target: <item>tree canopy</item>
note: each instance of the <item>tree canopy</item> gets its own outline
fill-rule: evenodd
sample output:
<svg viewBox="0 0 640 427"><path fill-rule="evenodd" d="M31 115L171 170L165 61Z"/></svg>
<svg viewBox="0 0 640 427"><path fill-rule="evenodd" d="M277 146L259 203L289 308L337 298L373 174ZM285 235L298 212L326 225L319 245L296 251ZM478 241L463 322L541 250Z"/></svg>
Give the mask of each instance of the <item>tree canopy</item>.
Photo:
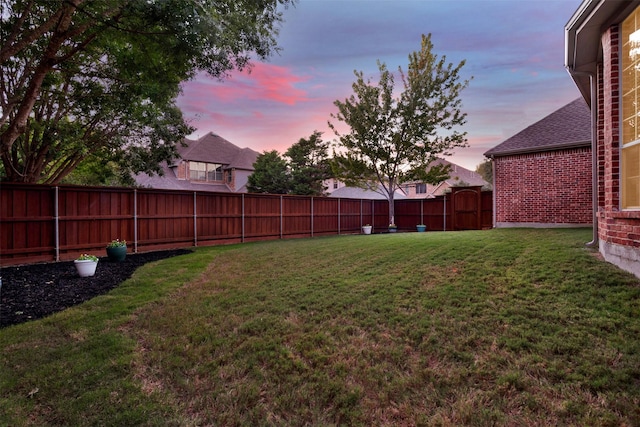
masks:
<svg viewBox="0 0 640 427"><path fill-rule="evenodd" d="M176 145L193 130L184 120L175 103L182 82L192 78L201 71L217 78L224 78L230 70L248 67L252 58L264 59L277 49L276 38L282 17L279 6L291 4L296 0L120 0L100 1L78 0L55 1L45 0L1 0L0 41L0 155L6 181L57 183L83 160L91 156L116 162L133 172L158 172L162 160L169 161L177 155Z"/></svg>
<svg viewBox="0 0 640 427"><path fill-rule="evenodd" d="M270 151L266 151L258 156L254 165L254 171L248 178L247 187L247 191L251 193L290 194L291 180L287 163L275 149Z"/></svg>
<svg viewBox="0 0 640 427"><path fill-rule="evenodd" d="M309 138L302 138L285 152L285 156L289 158L289 165L291 177L291 183L290 194L318 196L324 195L326 190L323 183L327 179L331 177L331 172L328 157L329 143L322 140L322 133L315 130Z"/></svg>
<svg viewBox="0 0 640 427"><path fill-rule="evenodd" d="M330 178L331 174L328 156L329 143L322 140L322 133L315 130L309 138L301 138L286 151L283 158L276 150L269 151L259 155L254 165L254 172L250 176L247 186L248 192L257 193L288 194L316 196L320 196L325 194L324 180Z"/></svg>
<svg viewBox="0 0 640 427"><path fill-rule="evenodd" d="M456 129L466 123L466 114L461 111L462 102L460 96L461 91L468 86L469 80L461 80L460 72L466 61L461 62L456 66L446 62L446 56L439 57L434 53L430 35L422 35L421 49L409 55L407 74L399 66L398 71L402 85L402 91L398 97L394 97L394 75L378 60L380 78L377 85L365 78L363 72L354 71L357 79L352 85L353 94L343 101L338 100L334 102L339 112L330 116L335 119L346 123L350 128L350 133L340 134L333 123L328 123L338 137L331 164L334 175L348 185L361 187L382 193L389 201L390 223L394 216L393 204L395 191L405 182L417 181L435 184L448 177L448 168L444 166L428 166L440 156L450 155L452 149L467 146L466 133Z"/></svg>
<svg viewBox="0 0 640 427"><path fill-rule="evenodd" d="M493 184L493 162L491 159L487 159L481 163L477 166L475 171L482 176L482 178L492 186Z"/></svg>

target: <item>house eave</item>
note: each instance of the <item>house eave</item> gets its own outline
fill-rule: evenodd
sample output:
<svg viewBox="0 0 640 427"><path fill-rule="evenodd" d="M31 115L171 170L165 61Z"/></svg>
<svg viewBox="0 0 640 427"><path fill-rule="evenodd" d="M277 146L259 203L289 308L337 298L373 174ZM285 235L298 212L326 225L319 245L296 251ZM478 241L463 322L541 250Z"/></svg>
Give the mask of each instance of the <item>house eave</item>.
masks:
<svg viewBox="0 0 640 427"><path fill-rule="evenodd" d="M601 62L602 50L600 41L601 35L605 28L613 23L623 15L625 11L631 10L640 4L640 0L626 1L598 0L584 0L580 6L565 26L565 66L588 105L591 105L591 99L590 80L597 70L597 64Z"/></svg>
<svg viewBox="0 0 640 427"><path fill-rule="evenodd" d="M551 146L546 146L522 148L507 150L502 150L497 152L493 152L490 150L484 153L485 157L491 158L498 157L504 157L513 155L528 154L541 153L539 152L558 151L567 149L578 148L591 147L591 141L587 140L583 141L562 144L558 144Z"/></svg>

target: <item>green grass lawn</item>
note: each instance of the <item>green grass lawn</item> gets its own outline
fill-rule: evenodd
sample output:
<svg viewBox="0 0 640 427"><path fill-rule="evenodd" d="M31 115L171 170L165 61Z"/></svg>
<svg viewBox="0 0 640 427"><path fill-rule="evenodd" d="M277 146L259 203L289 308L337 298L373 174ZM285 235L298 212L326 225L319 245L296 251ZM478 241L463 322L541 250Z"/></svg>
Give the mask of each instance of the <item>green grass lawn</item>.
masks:
<svg viewBox="0 0 640 427"><path fill-rule="evenodd" d="M201 426L316 425L473 426L640 425L640 280L598 259L595 252L583 246L591 237L591 230L512 230L382 234L268 242L199 249L190 254L143 266L133 277L111 293L48 318L0 330L0 425L148 425Z"/></svg>

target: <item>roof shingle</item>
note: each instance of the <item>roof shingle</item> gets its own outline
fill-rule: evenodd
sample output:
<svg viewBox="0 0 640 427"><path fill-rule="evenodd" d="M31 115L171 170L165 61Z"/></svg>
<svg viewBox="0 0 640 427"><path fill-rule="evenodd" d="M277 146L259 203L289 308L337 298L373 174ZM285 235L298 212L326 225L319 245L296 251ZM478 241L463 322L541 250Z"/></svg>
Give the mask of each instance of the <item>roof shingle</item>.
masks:
<svg viewBox="0 0 640 427"><path fill-rule="evenodd" d="M549 151L567 148L586 146L591 145L591 115L590 110L583 98L579 98L559 109L484 153L485 157L500 156L533 152Z"/></svg>
<svg viewBox="0 0 640 427"><path fill-rule="evenodd" d="M253 164L256 160L259 153L248 148L241 148L212 132L207 133L207 134L195 141L187 140L187 147L179 146L178 151L183 160L222 164L229 167L251 170L253 169Z"/></svg>

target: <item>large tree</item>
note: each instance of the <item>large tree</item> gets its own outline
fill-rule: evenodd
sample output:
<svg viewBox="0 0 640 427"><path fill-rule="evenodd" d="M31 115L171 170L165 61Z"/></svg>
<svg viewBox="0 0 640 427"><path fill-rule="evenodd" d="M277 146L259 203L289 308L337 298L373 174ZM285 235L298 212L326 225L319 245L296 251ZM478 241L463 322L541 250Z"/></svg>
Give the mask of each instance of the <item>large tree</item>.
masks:
<svg viewBox="0 0 640 427"><path fill-rule="evenodd" d="M247 67L251 57L266 58L277 48L275 39L282 16L279 5L288 5L296 0L118 0L102 1L80 0L0 0L0 68L0 152L6 181L57 183L84 159L90 156L115 160L133 171L157 172L160 160L171 160L176 154L176 144L191 132L175 103L182 82L203 71L215 77L224 78L230 69Z"/></svg>
<svg viewBox="0 0 640 427"><path fill-rule="evenodd" d="M288 166L286 160L281 157L277 150L266 151L258 156L253 166L255 171L248 177L247 188L247 192L254 193L287 194L290 192L291 184L291 179Z"/></svg>
<svg viewBox="0 0 640 427"><path fill-rule="evenodd" d="M460 71L466 61L461 62L456 66L446 62L446 56L439 57L434 53L430 35L423 35L420 50L410 54L407 72L398 67L403 89L398 97L394 97L394 75L378 60L380 79L377 85L365 78L363 72L354 71L357 79L352 86L354 94L343 101L334 101L339 113L330 116L350 126L350 133L340 134L333 123L328 123L339 138L332 162L333 173L348 185L370 189L384 195L389 202L390 222L394 222L394 193L406 181L418 181L436 184L449 176L445 166L428 167L437 157L449 155L452 149L466 146L466 132L459 132L456 128L466 123L466 114L461 112L461 91L468 86L468 80L461 80Z"/></svg>
<svg viewBox="0 0 640 427"><path fill-rule="evenodd" d="M111 161L107 161L93 157L89 157L83 161L69 174L59 182L63 184L95 186L129 187L137 185L135 181L128 170L123 170L118 163Z"/></svg>
<svg viewBox="0 0 640 427"><path fill-rule="evenodd" d="M331 177L331 173L329 161L329 143L322 140L322 133L318 131L314 131L308 138L302 138L285 152L285 156L289 158L289 166L291 177L290 194L318 196L324 195L326 190L324 186L323 181Z"/></svg>

